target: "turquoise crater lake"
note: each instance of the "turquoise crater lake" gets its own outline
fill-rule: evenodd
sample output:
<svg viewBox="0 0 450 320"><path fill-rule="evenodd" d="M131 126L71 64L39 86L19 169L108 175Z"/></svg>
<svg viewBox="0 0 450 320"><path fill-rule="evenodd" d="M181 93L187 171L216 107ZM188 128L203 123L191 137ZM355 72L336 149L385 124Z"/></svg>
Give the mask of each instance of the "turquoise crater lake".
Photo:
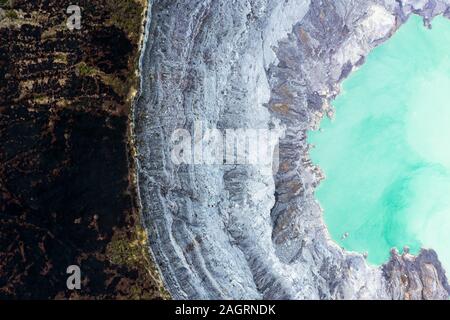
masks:
<svg viewBox="0 0 450 320"><path fill-rule="evenodd" d="M348 250L368 253L368 261L374 264L380 264L388 260L390 248L396 247L401 250L406 244L414 254L422 247L435 249L446 270L450 271L450 21L440 16L433 21L433 30L425 29L421 17L413 16L389 41L377 48L368 56L365 64L344 82L342 92L333 103L336 113L333 120L323 119L320 131L309 132L309 142L315 146L310 152L313 162L320 166L326 177L315 192L324 212L325 220L334 240Z"/></svg>

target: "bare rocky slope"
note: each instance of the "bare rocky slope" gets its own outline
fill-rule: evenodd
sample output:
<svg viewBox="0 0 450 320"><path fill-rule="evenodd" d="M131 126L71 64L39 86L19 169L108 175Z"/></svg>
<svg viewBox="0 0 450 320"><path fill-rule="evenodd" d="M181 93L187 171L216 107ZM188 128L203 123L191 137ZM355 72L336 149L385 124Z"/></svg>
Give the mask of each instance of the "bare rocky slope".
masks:
<svg viewBox="0 0 450 320"><path fill-rule="evenodd" d="M140 95L135 111L140 196L152 250L168 289L174 298L353 299L448 299L449 289L445 273L434 250L423 250L416 258L405 251L401 256L393 250L390 261L379 267L369 265L361 254L346 252L331 240L322 218L322 212L313 191L323 177L319 168L313 165L308 157L307 130L317 127L322 116L332 113L330 102L339 92L340 82L365 61L364 57L376 46L387 40L412 14L422 14L427 25L436 14L450 14L448 1L364 0L205 0L173 1L151 0L145 45L141 59L142 82ZM174 165L171 160L171 134L178 128L192 129L197 120L219 128L279 128L282 132L279 145L280 163L278 173L273 177L258 166L240 166Z"/></svg>

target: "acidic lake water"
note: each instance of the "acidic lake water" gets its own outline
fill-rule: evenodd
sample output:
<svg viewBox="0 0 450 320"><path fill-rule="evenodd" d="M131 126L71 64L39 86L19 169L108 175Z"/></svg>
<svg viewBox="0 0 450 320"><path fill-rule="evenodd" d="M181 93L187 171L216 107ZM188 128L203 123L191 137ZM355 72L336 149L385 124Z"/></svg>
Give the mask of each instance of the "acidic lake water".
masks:
<svg viewBox="0 0 450 320"><path fill-rule="evenodd" d="M442 17L435 18L432 30L425 29L421 18L413 16L389 41L374 50L368 57L365 64L344 82L342 92L333 103L336 113L333 120L324 119L321 124L321 131L310 132L308 141L316 146L310 151L313 162L321 167L326 177L317 189L316 195L324 211L325 219L331 234L335 241L348 250L368 253L368 261L374 264L380 264L388 260L390 248L396 247L401 251L406 244L414 254L422 247L435 249L446 270L450 273L450 21Z"/></svg>

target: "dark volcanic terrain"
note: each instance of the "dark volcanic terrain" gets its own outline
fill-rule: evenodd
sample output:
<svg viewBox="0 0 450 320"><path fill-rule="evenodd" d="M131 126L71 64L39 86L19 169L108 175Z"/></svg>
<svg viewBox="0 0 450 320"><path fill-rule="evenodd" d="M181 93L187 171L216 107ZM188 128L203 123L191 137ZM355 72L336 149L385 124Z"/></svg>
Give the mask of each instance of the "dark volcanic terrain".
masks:
<svg viewBox="0 0 450 320"><path fill-rule="evenodd" d="M147 247L147 235L142 227L135 197L132 154L129 120L134 93L138 84L136 73L142 24L147 2L138 0L95 0L69 1L43 0L37 1L23 0L1 1L0 21L0 299L21 298L76 298L80 299L103 298L167 298L152 266ZM82 289L77 291L66 290L66 267L76 264L80 266L82 274ZM66 26L67 7L72 4L80 5L82 11L81 30L70 31Z"/></svg>

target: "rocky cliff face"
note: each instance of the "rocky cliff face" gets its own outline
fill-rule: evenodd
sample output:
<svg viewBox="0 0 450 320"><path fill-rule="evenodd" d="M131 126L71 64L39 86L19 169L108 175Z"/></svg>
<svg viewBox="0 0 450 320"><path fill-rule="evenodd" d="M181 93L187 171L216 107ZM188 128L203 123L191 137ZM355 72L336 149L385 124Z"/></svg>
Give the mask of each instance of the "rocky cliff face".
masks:
<svg viewBox="0 0 450 320"><path fill-rule="evenodd" d="M263 0L233 1L223 0L152 1L141 64L142 76L141 94L135 110L140 196L149 233L151 248L170 292L176 298L355 299L448 299L449 287L443 270L433 250L423 250L418 257L393 252L391 260L381 267L370 266L361 254L346 252L332 242L322 219L321 209L314 197L314 190L323 177L320 171L309 159L306 138L307 131L317 127L322 116L333 113L329 103L339 92L339 83L364 61L364 57L376 46L385 41L414 13L422 15L427 25L434 15L450 13L447 1L341 0ZM171 160L171 135L177 129L183 128L192 131L197 120L209 126L224 129L244 128L277 129L281 132L279 148L280 161L278 173L274 177L261 167L248 165L175 165Z"/></svg>

